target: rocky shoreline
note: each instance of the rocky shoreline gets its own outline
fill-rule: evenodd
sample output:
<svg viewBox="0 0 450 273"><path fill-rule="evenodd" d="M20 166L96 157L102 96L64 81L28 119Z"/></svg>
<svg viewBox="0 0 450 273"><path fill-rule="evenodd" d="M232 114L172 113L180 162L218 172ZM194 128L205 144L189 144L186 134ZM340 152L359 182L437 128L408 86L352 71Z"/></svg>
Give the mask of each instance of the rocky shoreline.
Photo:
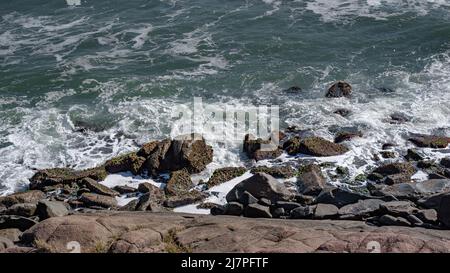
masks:
<svg viewBox="0 0 450 273"><path fill-rule="evenodd" d="M354 178L358 186L337 187L328 183L326 173L331 167L334 178L344 180L348 173L345 167L322 164L299 157L294 161L284 162L276 160L282 155L295 156L302 155L323 158L343 155L350 151L346 143L354 138L364 137L361 131L347 129L336 132L334 142L317 136L305 135L297 128L289 128L282 132L276 132L268 139L257 139L248 134L243 141L243 151L251 162L250 166L217 168L207 182L193 183L192 175L203 172L207 165L213 161L213 150L200 135L192 134L146 143L139 150L110 159L100 166L84 170L61 168L38 170L30 180L29 190L0 198L0 251L67 251L61 244L45 232L51 227L73 221L83 230L89 231L92 226L94 234L80 239L91 243L89 236L103 236L96 234L98 227L93 226L92 219L99 217L126 219L135 222L137 217L158 221L165 219L190 219L171 212L175 208L195 203L199 209L208 209L212 215L205 218L223 229L226 221L222 220L230 216L243 216L247 218L277 218L278 220L258 220L261 224L279 227L287 225L297 233L306 234L299 226L305 225L313 238L321 231L314 231L313 225L338 225L327 236L340 239L330 249L320 245L314 247L286 246L246 248L245 251L284 251L307 252L312 251L353 252L361 250L361 241L357 247L349 246L360 239L349 239L337 234L341 225L344 230L353 225L364 226L363 231L370 230L369 234L382 234L386 230L392 231L403 230L412 237L405 239L415 247L402 249L390 244L389 250L450 252L450 245L448 241L450 226L450 156L437 161L429 158L420 151L425 148L446 149L450 142L450 137L432 135L412 134L406 138L417 147L398 154L391 150L392 143L383 144L378 155L374 155L379 163L372 169ZM133 240L145 240L145 247L108 245L107 252L169 251L163 247L149 248L146 240L164 240L161 230L150 229L132 236ZM151 183L142 183L135 187L120 185L110 188L100 183L109 175L123 172L150 177L164 186L159 187ZM215 193L208 190L244 176L226 193L226 204L210 203L207 198ZM351 86L344 82L338 82L329 89L327 97L351 96ZM411 179L419 170L426 175L426 180L417 183ZM442 240L431 244L424 234L438 234ZM233 247L228 244L224 249L194 248L195 251L227 251ZM406 117L393 114L388 122L404 122ZM244 226L255 221L241 218L235 219ZM279 164L257 165L253 164L264 160L277 162ZM346 115L349 111L337 108L335 115ZM193 245L183 243L180 251L192 249ZM118 197L128 199L127 204L119 204ZM152 212L147 215L135 211ZM55 236L68 236L64 232ZM422 243L423 248L415 248Z"/></svg>

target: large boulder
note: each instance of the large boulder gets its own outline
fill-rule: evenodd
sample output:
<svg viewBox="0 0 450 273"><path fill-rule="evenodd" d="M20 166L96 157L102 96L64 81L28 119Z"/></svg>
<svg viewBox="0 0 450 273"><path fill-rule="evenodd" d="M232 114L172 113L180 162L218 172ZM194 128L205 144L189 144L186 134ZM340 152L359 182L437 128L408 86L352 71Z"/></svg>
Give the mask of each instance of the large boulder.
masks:
<svg viewBox="0 0 450 273"><path fill-rule="evenodd" d="M185 193L189 191L194 185L192 181L189 173L184 169L181 170L172 172L168 181L167 182L165 190L168 195L177 195Z"/></svg>
<svg viewBox="0 0 450 273"><path fill-rule="evenodd" d="M352 92L352 86L348 83L344 81L340 81L333 83L328 89L326 95L326 97L338 98L339 97L350 97L350 96Z"/></svg>
<svg viewBox="0 0 450 273"><path fill-rule="evenodd" d="M449 145L450 141L450 137L438 136L433 135L417 134L412 134L409 138L409 140L419 147L441 148L445 148Z"/></svg>
<svg viewBox="0 0 450 273"><path fill-rule="evenodd" d="M318 195L322 191L326 184L326 180L321 171L320 166L313 164L301 167L300 172L297 179L297 183L300 193L307 195Z"/></svg>
<svg viewBox="0 0 450 273"><path fill-rule="evenodd" d="M309 137L302 139L295 137L287 142L286 142L284 146L289 155L294 155L299 153L308 155L321 157L330 156L335 156L344 154L350 150L347 147L341 144L331 142L327 140L320 137Z"/></svg>
<svg viewBox="0 0 450 273"><path fill-rule="evenodd" d="M210 188L233 179L242 175L246 172L246 168L242 167L227 167L223 168L220 168L215 170L210 178L207 183L208 187Z"/></svg>
<svg viewBox="0 0 450 273"><path fill-rule="evenodd" d="M57 168L40 170L36 173L33 176L30 180L30 190L40 190L44 189L49 186L64 185L72 185L76 183L84 178L90 178L96 181L101 181L105 179L107 175L107 173L104 167L99 167L85 170L76 170L68 168Z"/></svg>
<svg viewBox="0 0 450 273"><path fill-rule="evenodd" d="M207 145L203 137L197 134L189 134L176 137L172 142L170 147L161 162L160 168L163 170L173 171L185 168L190 173L198 173L204 170L208 164L212 162L213 158L213 150L211 146Z"/></svg>
<svg viewBox="0 0 450 273"><path fill-rule="evenodd" d="M276 179L269 175L264 173L256 173L251 177L243 181L238 184L226 195L226 199L228 202L239 201L244 193L245 192L249 193L257 199L266 198L273 202L287 200L292 199L292 195L283 184L277 181Z"/></svg>
<svg viewBox="0 0 450 273"><path fill-rule="evenodd" d="M142 168L144 163L146 159L143 157L138 156L136 153L133 152L118 156L107 161L106 161L105 165L105 169L110 173L126 172L129 171L136 175L140 174L142 172Z"/></svg>
<svg viewBox="0 0 450 273"><path fill-rule="evenodd" d="M45 198L45 194L41 191L37 190L29 190L31 191L22 192L2 197L0 197L0 205L7 207L9 207L16 204L23 203L31 203L35 204L40 200L44 198Z"/></svg>

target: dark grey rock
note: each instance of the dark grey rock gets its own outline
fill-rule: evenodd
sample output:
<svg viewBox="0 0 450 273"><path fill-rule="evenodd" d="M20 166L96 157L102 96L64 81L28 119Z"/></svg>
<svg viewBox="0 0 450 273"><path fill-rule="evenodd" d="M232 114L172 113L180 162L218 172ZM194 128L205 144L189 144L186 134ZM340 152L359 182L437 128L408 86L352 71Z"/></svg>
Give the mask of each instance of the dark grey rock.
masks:
<svg viewBox="0 0 450 273"><path fill-rule="evenodd" d="M12 206L5 210L4 214L13 215L17 215L26 217L30 217L34 215L35 215L37 205L33 203L20 203Z"/></svg>
<svg viewBox="0 0 450 273"><path fill-rule="evenodd" d="M394 201L390 202L386 202L382 204L380 204L380 209L381 211L390 215L403 217L407 217L407 216L418 212L420 210L415 207L414 208L414 204L408 201Z"/></svg>
<svg viewBox="0 0 450 273"><path fill-rule="evenodd" d="M24 231L30 228L39 222L33 219L15 215L0 215L0 229L5 229L16 228L20 230L20 231Z"/></svg>
<svg viewBox="0 0 450 273"><path fill-rule="evenodd" d="M404 218L400 217L396 217L389 215L384 215L380 217L379 217L378 221L381 225L394 226L410 226L410 222Z"/></svg>
<svg viewBox="0 0 450 273"><path fill-rule="evenodd" d="M350 219L363 219L373 215L375 213L379 210L381 204L385 202L379 199L367 199L365 200L361 200L356 203L347 205L339 209L339 215L341 215L341 218Z"/></svg>
<svg viewBox="0 0 450 273"><path fill-rule="evenodd" d="M445 194L447 195L442 196L441 201L438 212L438 218L441 223L447 228L450 228L450 194Z"/></svg>
<svg viewBox="0 0 450 273"><path fill-rule="evenodd" d="M413 215L409 215L405 218L414 226L419 226L423 225L424 222L417 217Z"/></svg>
<svg viewBox="0 0 450 273"><path fill-rule="evenodd" d="M359 201L360 200L369 199L369 197L358 193L352 192L339 188L329 188L324 190L323 190L316 199L316 203L332 204L340 208L346 205L355 203Z"/></svg>
<svg viewBox="0 0 450 273"><path fill-rule="evenodd" d="M246 191L252 195L257 199L266 198L274 202L282 200L289 200L292 196L292 195L283 184L278 182L276 179L269 175L264 173L257 173L249 178L243 181L238 184L227 194L226 198L227 202L239 201L239 200L242 195Z"/></svg>
<svg viewBox="0 0 450 273"><path fill-rule="evenodd" d="M421 210L414 214L414 215L420 219L424 222L433 224L434 223L436 222L438 218L437 215L437 211L433 209L427 209L425 210Z"/></svg>
<svg viewBox="0 0 450 273"><path fill-rule="evenodd" d="M90 178L84 178L82 181L82 185L90 190L91 192L103 195L111 196L115 196L119 195L119 193L105 186Z"/></svg>
<svg viewBox="0 0 450 273"><path fill-rule="evenodd" d="M244 215L245 217L256 218L272 218L269 207L263 206L259 204L249 204L244 210Z"/></svg>
<svg viewBox="0 0 450 273"><path fill-rule="evenodd" d="M275 207L279 208L283 208L286 211L290 211L296 208L302 206L299 203L286 201L278 201L277 203L276 201Z"/></svg>
<svg viewBox="0 0 450 273"><path fill-rule="evenodd" d="M248 206L249 204L253 204L258 202L258 199L256 198L248 192L246 190L239 198L239 203L243 204L244 206Z"/></svg>
<svg viewBox="0 0 450 273"><path fill-rule="evenodd" d="M272 204L272 203L269 199L265 198L262 198L258 200L258 204L265 206L266 206L270 207Z"/></svg>
<svg viewBox="0 0 450 273"><path fill-rule="evenodd" d="M304 206L296 208L290 211L290 218L295 219L310 219L314 215L315 207L316 206Z"/></svg>
<svg viewBox="0 0 450 273"><path fill-rule="evenodd" d="M238 216L242 215L244 208L245 207L241 204L237 202L229 202L231 203L227 203L225 207L225 214L229 215L233 215Z"/></svg>
<svg viewBox="0 0 450 273"><path fill-rule="evenodd" d="M115 186L113 189L117 192L121 194L125 194L136 193L138 190L135 188L133 188L129 186L123 185L125 186Z"/></svg>

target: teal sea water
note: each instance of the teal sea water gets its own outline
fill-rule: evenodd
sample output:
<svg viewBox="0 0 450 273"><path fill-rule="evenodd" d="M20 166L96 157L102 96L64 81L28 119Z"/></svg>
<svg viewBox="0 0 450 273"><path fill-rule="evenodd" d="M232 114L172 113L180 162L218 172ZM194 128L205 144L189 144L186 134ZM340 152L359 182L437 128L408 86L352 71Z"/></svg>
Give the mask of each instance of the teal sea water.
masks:
<svg viewBox="0 0 450 273"><path fill-rule="evenodd" d="M65 0L1 0L0 5L0 195L24 187L36 168L71 166L75 168L92 167L110 157L134 149L144 142L176 134L172 126L171 109L179 103L191 103L194 97L201 97L204 103L215 105L232 104L242 108L251 105L280 105L281 126L296 125L332 140L333 127L359 127L364 133L364 137L349 143L353 150L340 162L350 167L354 176L372 164L372 155L386 142L396 142L400 151L409 145L404 137L410 132L444 134L450 135L450 1L446 0L226 0L164 0L156 1L82 0L80 5L68 5ZM227 147L213 142L216 157L207 172L220 166L240 165L244 160L237 146ZM333 82L342 79L353 84L354 96L350 99L324 99L326 88ZM412 119L404 124L390 124L384 120L397 111ZM331 113L341 107L352 109L352 114L347 119ZM302 86L302 92L293 95L282 90L294 85ZM445 155L429 151L437 157Z"/></svg>

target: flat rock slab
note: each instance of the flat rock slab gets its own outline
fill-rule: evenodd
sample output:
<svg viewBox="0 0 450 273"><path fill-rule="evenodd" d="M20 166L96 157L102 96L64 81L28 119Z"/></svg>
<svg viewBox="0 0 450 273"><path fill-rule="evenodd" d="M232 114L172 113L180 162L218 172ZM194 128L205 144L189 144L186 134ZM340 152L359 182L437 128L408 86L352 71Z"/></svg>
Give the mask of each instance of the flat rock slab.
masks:
<svg viewBox="0 0 450 273"><path fill-rule="evenodd" d="M255 252L368 252L367 247L375 241L380 244L382 252L450 252L450 231L393 226L379 227L371 226L359 221L323 220L297 220L253 219L231 216L194 215L170 213L134 212L101 212L93 214L79 214L48 219L34 226L23 235L24 242L51 252L69 252L68 243L79 242L81 252Z"/></svg>

